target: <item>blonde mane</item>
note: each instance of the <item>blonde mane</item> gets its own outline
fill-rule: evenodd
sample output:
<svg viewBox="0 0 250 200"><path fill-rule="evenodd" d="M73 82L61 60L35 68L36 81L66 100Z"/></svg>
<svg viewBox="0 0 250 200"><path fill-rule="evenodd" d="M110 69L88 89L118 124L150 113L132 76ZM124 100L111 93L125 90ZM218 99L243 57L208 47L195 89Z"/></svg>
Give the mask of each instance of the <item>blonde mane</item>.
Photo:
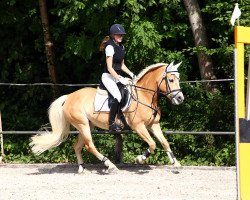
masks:
<svg viewBox="0 0 250 200"><path fill-rule="evenodd" d="M151 70L159 67L165 65L166 66L169 64L163 63L156 63L158 64L154 64L149 66L144 69L137 75L137 79L136 82L142 78L147 72Z"/></svg>

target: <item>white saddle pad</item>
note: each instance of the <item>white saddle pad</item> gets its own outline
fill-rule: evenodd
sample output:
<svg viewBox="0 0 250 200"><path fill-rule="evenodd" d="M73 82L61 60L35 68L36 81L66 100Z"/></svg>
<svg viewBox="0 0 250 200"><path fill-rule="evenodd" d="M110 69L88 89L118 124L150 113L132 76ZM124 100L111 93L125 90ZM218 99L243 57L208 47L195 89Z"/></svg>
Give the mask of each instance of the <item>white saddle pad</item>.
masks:
<svg viewBox="0 0 250 200"><path fill-rule="evenodd" d="M109 112L110 110L110 109L108 105L108 92L105 90L101 90L98 86L97 91L95 96L94 105L95 112ZM129 95L128 100L126 104L122 109L123 112L125 112L128 108L131 102L131 96L129 91Z"/></svg>

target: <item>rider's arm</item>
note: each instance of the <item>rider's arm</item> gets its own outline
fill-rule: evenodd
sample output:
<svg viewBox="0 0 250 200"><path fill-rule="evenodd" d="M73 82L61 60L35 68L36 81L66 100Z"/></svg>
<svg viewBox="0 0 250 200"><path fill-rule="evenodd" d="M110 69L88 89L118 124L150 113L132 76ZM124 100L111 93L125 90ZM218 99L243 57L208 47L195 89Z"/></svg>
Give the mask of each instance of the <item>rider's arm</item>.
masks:
<svg viewBox="0 0 250 200"><path fill-rule="evenodd" d="M110 74L117 80L119 79L119 76L115 71L112 66L113 64L113 57L111 56L107 56L106 58L107 68Z"/></svg>
<svg viewBox="0 0 250 200"><path fill-rule="evenodd" d="M130 71L127 67L124 62L124 61L123 59L121 67L122 71L123 71L128 74L132 79L134 75L133 72Z"/></svg>
<svg viewBox="0 0 250 200"><path fill-rule="evenodd" d="M117 80L119 79L119 76L113 68L113 60L114 50L113 46L109 45L105 48L106 59L107 69L112 76Z"/></svg>

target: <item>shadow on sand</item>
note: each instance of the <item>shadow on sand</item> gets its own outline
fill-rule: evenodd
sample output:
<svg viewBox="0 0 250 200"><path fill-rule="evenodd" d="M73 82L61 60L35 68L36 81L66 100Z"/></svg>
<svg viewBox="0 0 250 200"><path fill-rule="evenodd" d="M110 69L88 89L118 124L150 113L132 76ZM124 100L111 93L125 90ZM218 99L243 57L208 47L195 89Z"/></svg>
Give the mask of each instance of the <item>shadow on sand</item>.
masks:
<svg viewBox="0 0 250 200"><path fill-rule="evenodd" d="M32 165L33 168L37 167L38 172L28 174L31 175L51 174L58 173L65 173L63 174L72 173L77 174L78 172L78 165L76 164L46 164L40 165ZM147 165L142 165L124 164L117 164L116 166L120 170L114 173L119 173L119 171L125 171L130 172L136 174L144 174L149 173L149 171L153 169L153 166ZM87 164L83 165L85 166L88 172L103 175L107 175L106 169L108 169L102 164Z"/></svg>

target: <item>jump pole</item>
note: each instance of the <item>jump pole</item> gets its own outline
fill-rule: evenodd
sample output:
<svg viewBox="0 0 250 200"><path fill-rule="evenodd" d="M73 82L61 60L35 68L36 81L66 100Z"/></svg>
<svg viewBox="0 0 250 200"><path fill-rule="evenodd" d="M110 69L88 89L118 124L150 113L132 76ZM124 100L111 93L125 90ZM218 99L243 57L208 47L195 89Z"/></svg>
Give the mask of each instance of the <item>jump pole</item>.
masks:
<svg viewBox="0 0 250 200"><path fill-rule="evenodd" d="M237 174L238 196L238 200L250 200L250 120L246 116L245 106L246 104L245 100L244 73L244 44L250 44L250 27L236 26L234 29L235 53L235 113L235 118L236 140L237 167ZM248 76L248 81L250 78ZM249 97L246 98L249 99Z"/></svg>

